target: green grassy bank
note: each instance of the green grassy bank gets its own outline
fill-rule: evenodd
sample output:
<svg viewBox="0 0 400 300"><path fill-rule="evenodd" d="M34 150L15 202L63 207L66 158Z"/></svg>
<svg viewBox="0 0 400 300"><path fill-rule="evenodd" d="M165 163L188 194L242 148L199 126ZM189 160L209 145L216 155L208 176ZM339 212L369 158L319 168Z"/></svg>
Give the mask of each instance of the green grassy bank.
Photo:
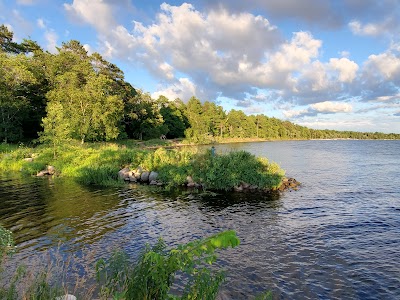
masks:
<svg viewBox="0 0 400 300"><path fill-rule="evenodd" d="M276 189L280 184L285 173L277 164L268 162L267 158L258 158L247 152L242 151L219 155L212 155L211 151L198 152L196 147L190 148L184 147L169 149L162 148L152 149L146 149L142 145L131 142L127 144L105 143L90 143L84 144L72 143L61 146L56 150L56 156L54 156L54 150L43 145L36 147L1 145L0 150L0 172L5 173L20 172L26 175L35 175L49 165L55 166L57 176L70 177L83 184L106 185L114 185L123 183L118 177L118 171L122 168L127 166L134 168L139 166L145 170L159 172L159 179L167 186L180 186L185 184L188 176L207 189L228 190L244 182L260 189Z"/></svg>

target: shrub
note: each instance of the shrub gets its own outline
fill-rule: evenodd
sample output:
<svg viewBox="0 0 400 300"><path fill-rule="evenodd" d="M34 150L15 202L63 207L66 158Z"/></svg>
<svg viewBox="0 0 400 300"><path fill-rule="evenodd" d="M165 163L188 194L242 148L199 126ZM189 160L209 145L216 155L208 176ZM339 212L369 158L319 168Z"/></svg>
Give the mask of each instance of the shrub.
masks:
<svg viewBox="0 0 400 300"><path fill-rule="evenodd" d="M202 183L206 187L210 189L219 189L228 190L235 186L237 186L243 182L262 188L270 189L278 187L285 172L279 168L276 164L269 164L268 159L261 159L247 152L243 151L231 152L225 155L213 156L209 150L204 154L199 156L193 161L193 165L191 169L193 173L192 175L194 180Z"/></svg>

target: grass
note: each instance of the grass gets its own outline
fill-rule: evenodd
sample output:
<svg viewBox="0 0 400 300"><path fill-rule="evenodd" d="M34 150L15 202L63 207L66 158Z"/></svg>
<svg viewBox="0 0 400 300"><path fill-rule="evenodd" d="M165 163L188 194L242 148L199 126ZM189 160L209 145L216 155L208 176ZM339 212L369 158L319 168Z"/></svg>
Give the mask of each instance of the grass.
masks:
<svg viewBox="0 0 400 300"><path fill-rule="evenodd" d="M26 175L33 175L42 170L48 165L54 166L57 171L56 175L73 178L80 183L87 185L101 185L105 186L116 185L123 183L118 178L118 171L125 166L129 166L134 169L139 166L146 170L159 172L159 179L170 187L184 185L189 175L195 182L202 185L204 189L229 190L244 182L260 189L275 189L279 186L284 175L284 171L277 165L264 158L258 158L247 152L241 151L215 156L209 151L202 153L197 152L197 148L179 148L167 149L163 148L151 149L144 149L136 145L131 141L130 147L128 143L88 143L83 145L72 142L57 149L57 158L53 157L53 150L43 145L34 148L23 146L2 146L0 154L0 172L21 172ZM33 161L25 160L33 157Z"/></svg>

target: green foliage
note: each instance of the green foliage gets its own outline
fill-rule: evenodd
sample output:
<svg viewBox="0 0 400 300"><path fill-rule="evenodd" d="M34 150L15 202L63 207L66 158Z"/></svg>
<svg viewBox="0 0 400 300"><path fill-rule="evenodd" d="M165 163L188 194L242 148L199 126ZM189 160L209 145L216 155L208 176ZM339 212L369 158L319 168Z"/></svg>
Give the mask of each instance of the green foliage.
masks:
<svg viewBox="0 0 400 300"><path fill-rule="evenodd" d="M11 231L6 229L0 225L0 256L3 256L4 254L9 255L15 252L14 242Z"/></svg>
<svg viewBox="0 0 400 300"><path fill-rule="evenodd" d="M207 189L220 189L229 190L243 182L256 186L259 188L272 189L278 187L284 175L284 171L280 169L278 165L269 163L267 159L263 158L258 158L251 154L245 151L231 152L225 155L212 156L211 151L207 151L204 155L199 155L193 163L191 170L194 181L203 183Z"/></svg>
<svg viewBox="0 0 400 300"><path fill-rule="evenodd" d="M29 110L30 102L26 95L25 90L30 84L34 84L36 80L34 75L28 68L30 58L26 57L23 55L8 55L0 52L0 140L6 142L10 141L12 142L19 141L22 136L22 121Z"/></svg>
<svg viewBox="0 0 400 300"><path fill-rule="evenodd" d="M106 298L111 296L115 299L215 299L219 287L225 276L219 271L214 271L207 267L217 260L216 250L239 246L240 242L234 231L225 231L207 238L180 245L172 250L168 250L163 240L159 240L152 248L147 244L133 268L129 268L129 261L123 253L114 253L110 260L100 260L97 264L96 268L98 280L102 283L102 296ZM170 295L170 289L174 282L177 272L183 272L186 276L186 284L181 296Z"/></svg>

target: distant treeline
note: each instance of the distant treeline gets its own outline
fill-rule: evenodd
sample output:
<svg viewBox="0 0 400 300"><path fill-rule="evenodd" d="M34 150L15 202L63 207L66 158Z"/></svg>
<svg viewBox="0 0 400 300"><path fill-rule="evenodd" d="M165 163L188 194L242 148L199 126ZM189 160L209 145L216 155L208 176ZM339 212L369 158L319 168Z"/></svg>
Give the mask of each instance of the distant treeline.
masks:
<svg viewBox="0 0 400 300"><path fill-rule="evenodd" d="M157 138L164 134L168 138L186 138L190 141L200 143L227 138L296 139L321 139L342 138L365 139L400 139L400 134L367 133L329 130L315 130L263 115L252 115L248 116L239 110L224 111L222 107L207 101L203 103L193 96L186 105L180 98L174 100L161 96L157 99L152 99L150 95L135 88L129 83L125 81L123 72L115 65L107 61L98 52L89 55L81 43L73 40L62 44L55 54L45 51L34 41L25 38L20 44L13 41L13 34L6 26L0 25L0 142L17 142L38 139L42 142L47 142L55 146L71 139L77 139L81 141L104 141L129 138L138 139L146 139Z"/></svg>

